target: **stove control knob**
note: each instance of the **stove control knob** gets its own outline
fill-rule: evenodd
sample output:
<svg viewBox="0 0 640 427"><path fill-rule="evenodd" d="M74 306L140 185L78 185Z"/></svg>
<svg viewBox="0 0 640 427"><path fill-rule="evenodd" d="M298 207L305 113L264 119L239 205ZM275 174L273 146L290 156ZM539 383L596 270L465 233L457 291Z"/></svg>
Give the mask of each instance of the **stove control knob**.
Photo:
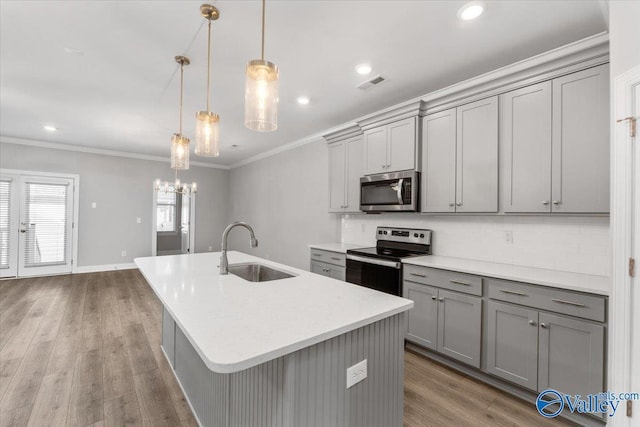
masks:
<svg viewBox="0 0 640 427"><path fill-rule="evenodd" d="M414 238L416 238L418 237L418 233L414 233L413 237L414 235Z"/></svg>
<svg viewBox="0 0 640 427"><path fill-rule="evenodd" d="M384 231L384 235L387 235L389 233L386 231Z"/></svg>
<svg viewBox="0 0 640 427"><path fill-rule="evenodd" d="M424 238L425 236L422 232L420 235L420 238Z"/></svg>
<svg viewBox="0 0 640 427"><path fill-rule="evenodd" d="M378 231L378 234L383 234L383 232L382 231Z"/></svg>

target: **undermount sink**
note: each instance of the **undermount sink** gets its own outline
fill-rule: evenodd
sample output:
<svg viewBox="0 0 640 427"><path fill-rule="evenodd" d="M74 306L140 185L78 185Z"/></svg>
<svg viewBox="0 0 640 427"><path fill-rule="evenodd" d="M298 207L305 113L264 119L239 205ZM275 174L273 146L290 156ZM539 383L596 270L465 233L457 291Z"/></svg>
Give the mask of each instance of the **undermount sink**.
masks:
<svg viewBox="0 0 640 427"><path fill-rule="evenodd" d="M241 263L241 264L228 265L228 272L251 282L263 282L284 279L294 277L295 275L257 263Z"/></svg>

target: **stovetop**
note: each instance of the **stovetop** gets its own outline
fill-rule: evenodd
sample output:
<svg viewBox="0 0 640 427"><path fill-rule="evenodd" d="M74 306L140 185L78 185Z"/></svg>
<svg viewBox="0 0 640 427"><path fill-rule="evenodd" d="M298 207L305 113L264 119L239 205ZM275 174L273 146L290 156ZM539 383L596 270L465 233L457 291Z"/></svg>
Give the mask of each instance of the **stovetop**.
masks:
<svg viewBox="0 0 640 427"><path fill-rule="evenodd" d="M367 248L363 248L347 250L347 254L359 255L361 256L385 259L395 261L399 261L404 258L428 255L428 253L421 251L415 251L395 248L377 247L371 247Z"/></svg>
<svg viewBox="0 0 640 427"><path fill-rule="evenodd" d="M377 227L376 234L377 243L375 247L348 250L347 254L390 260L395 261L399 261L404 258L428 255L431 253L431 230L383 227Z"/></svg>

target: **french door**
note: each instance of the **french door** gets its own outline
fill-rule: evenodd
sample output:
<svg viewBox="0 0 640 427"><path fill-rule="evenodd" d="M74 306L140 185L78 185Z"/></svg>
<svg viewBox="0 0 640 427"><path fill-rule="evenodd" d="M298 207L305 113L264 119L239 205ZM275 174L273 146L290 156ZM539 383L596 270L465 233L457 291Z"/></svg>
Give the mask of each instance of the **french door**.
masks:
<svg viewBox="0 0 640 427"><path fill-rule="evenodd" d="M0 277L24 277L42 275L68 273L72 271L73 244L74 180L70 178L14 174L1 174L0 179Z"/></svg>

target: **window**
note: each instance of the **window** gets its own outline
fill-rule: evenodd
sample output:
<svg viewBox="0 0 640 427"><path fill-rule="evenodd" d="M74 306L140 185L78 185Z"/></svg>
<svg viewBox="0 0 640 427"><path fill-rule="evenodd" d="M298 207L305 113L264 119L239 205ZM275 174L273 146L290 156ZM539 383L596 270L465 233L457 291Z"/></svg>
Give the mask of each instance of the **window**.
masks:
<svg viewBox="0 0 640 427"><path fill-rule="evenodd" d="M176 194L173 190L173 187L169 187L168 191L158 190L157 205L157 232L176 232Z"/></svg>

